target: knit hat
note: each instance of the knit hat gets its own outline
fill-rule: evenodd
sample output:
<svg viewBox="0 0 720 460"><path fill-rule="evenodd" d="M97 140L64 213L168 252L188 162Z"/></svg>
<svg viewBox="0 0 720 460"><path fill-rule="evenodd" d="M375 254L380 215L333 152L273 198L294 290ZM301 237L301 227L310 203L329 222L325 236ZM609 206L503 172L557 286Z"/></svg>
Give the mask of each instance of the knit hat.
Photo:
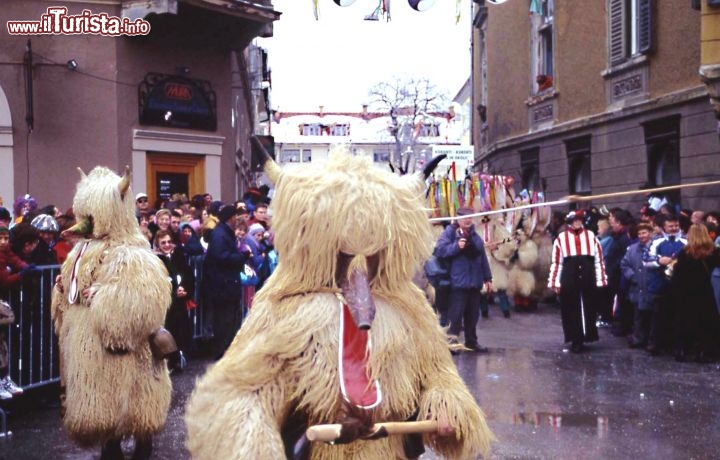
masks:
<svg viewBox="0 0 720 460"><path fill-rule="evenodd" d="M0 207L0 220L6 220L8 221L12 220L9 210L3 207Z"/></svg>
<svg viewBox="0 0 720 460"><path fill-rule="evenodd" d="M225 204L221 201L213 201L208 207L208 214L211 215L219 216L219 212L220 210L224 205Z"/></svg>
<svg viewBox="0 0 720 460"><path fill-rule="evenodd" d="M258 223L254 223L249 227L248 231L248 235L252 237L253 237L258 233L262 233L266 230L265 229L262 225Z"/></svg>
<svg viewBox="0 0 720 460"><path fill-rule="evenodd" d="M47 214L39 214L31 221L31 225L39 231L44 232L50 232L55 233L59 232L59 226L56 220L51 216Z"/></svg>
<svg viewBox="0 0 720 460"><path fill-rule="evenodd" d="M6 226L0 226L0 234L5 234L9 233L9 228Z"/></svg>
<svg viewBox="0 0 720 460"><path fill-rule="evenodd" d="M220 222L225 222L236 214L236 210L234 206L232 205L226 205L219 209L218 217Z"/></svg>

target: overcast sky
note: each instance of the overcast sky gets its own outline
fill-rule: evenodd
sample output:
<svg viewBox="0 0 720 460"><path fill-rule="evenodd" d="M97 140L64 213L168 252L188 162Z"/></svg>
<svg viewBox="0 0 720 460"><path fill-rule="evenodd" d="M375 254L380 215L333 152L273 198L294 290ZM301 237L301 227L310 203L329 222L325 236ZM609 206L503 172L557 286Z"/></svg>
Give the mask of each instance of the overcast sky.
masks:
<svg viewBox="0 0 720 460"><path fill-rule="evenodd" d="M315 20L313 13L313 0L273 0L274 10L284 13L274 24L274 37L267 39L258 39L258 44L268 50L270 67L272 71L272 108L283 112L316 110L322 104L326 111L358 111L367 100L368 89L376 83L398 76L411 75L417 78L427 78L452 99L470 75L470 54L471 0L460 0L461 21L456 24L456 0L439 0L426 12L417 12L411 8L406 0L391 0L391 22L362 20L375 9L380 0L357 0L349 7L339 7L331 0L319 0L319 20Z"/></svg>

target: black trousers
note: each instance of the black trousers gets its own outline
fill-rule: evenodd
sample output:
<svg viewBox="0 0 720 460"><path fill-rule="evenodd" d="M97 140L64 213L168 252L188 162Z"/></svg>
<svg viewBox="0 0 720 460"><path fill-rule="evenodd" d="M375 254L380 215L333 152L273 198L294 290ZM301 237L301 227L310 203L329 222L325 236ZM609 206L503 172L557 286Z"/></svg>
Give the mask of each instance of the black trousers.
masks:
<svg viewBox="0 0 720 460"><path fill-rule="evenodd" d="M633 335L633 341L634 343L646 345L648 343L650 332L650 328L653 314L652 310L640 310L635 306L634 314Z"/></svg>
<svg viewBox="0 0 720 460"><path fill-rule="evenodd" d="M231 343L240 327L242 319L242 307L241 302L242 292L238 285L237 291L224 292L220 293L212 292L206 294L205 303L207 317L204 319L212 325L213 337L211 341L211 351L214 358L217 359L221 358Z"/></svg>
<svg viewBox="0 0 720 460"><path fill-rule="evenodd" d="M597 341L599 338L596 323L596 319L597 315L595 306L598 298L598 288L587 286L580 286L570 283L565 283L561 289L559 297L561 308L561 316L565 342L575 342L580 343Z"/></svg>
<svg viewBox="0 0 720 460"><path fill-rule="evenodd" d="M448 333L452 335L459 335L460 331L464 328L465 345L472 346L478 345L476 329L480 312L480 301L481 297L479 288L460 288L452 287L450 293L450 305L448 317L450 324Z"/></svg>

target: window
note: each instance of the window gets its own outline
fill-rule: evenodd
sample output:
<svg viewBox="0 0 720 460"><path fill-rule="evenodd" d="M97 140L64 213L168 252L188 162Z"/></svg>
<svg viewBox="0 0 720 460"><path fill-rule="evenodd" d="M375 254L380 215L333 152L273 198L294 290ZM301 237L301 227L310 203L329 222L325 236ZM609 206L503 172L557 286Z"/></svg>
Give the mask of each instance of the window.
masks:
<svg viewBox="0 0 720 460"><path fill-rule="evenodd" d="M643 125L645 134L645 141L647 149L647 170L648 178L647 182L650 187L659 187L679 184L681 179L680 172L679 127L680 116L675 116L647 122ZM675 204L680 202L680 190L665 192L665 196L670 202Z"/></svg>
<svg viewBox="0 0 720 460"><path fill-rule="evenodd" d="M322 132L322 126L318 123L313 124L304 124L300 125L300 134L304 136L320 136Z"/></svg>
<svg viewBox="0 0 720 460"><path fill-rule="evenodd" d="M533 61L533 74L536 93L543 92L549 90L553 87L554 67L553 39L554 39L553 27L554 19L554 0L541 0L541 9L540 13L532 16L533 40L533 48L534 52Z"/></svg>
<svg viewBox="0 0 720 460"><path fill-rule="evenodd" d="M334 124L329 127L329 136L350 136L350 124Z"/></svg>
<svg viewBox="0 0 720 460"><path fill-rule="evenodd" d="M609 33L609 62L611 66L620 64L632 57L650 52L652 47L652 0L609 0L608 9Z"/></svg>
<svg viewBox="0 0 720 460"><path fill-rule="evenodd" d="M374 150L373 155L373 161L377 163L387 163L390 159L390 151L388 150Z"/></svg>
<svg viewBox="0 0 720 460"><path fill-rule="evenodd" d="M281 153L280 161L281 163L300 162L300 149L283 149Z"/></svg>
<svg viewBox="0 0 720 460"><path fill-rule="evenodd" d="M309 149L303 149L302 152L302 162L305 163L307 162L311 162L311 150Z"/></svg>
<svg viewBox="0 0 720 460"><path fill-rule="evenodd" d="M538 191L540 187L539 168L539 148L536 147L531 149L525 150L520 152L521 168L522 173L521 182L521 187L526 190Z"/></svg>
<svg viewBox="0 0 720 460"><path fill-rule="evenodd" d="M568 160L568 164L569 194L590 195L592 190L591 181L591 136L583 136L581 137L572 139L565 141Z"/></svg>
<svg viewBox="0 0 720 460"><path fill-rule="evenodd" d="M421 137L439 137L439 125L435 123L421 123L420 128L418 136Z"/></svg>

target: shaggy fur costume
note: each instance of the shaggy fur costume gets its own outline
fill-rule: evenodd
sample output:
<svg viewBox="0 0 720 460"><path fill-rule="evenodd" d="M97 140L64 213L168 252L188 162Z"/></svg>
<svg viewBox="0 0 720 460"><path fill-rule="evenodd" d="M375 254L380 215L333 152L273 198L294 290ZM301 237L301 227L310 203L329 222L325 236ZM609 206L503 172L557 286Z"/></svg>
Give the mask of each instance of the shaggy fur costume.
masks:
<svg viewBox="0 0 720 460"><path fill-rule="evenodd" d="M494 251L487 251L488 260L492 275L493 289L500 290L506 290L508 287L508 276L511 266L511 259L515 253L516 247L514 243L502 243ZM483 226L481 236L486 233L484 226L487 226L488 242L504 241L512 235L501 221L500 214L490 216L489 220L479 225Z"/></svg>
<svg viewBox="0 0 720 460"><path fill-rule="evenodd" d="M107 168L97 167L79 181L72 206L79 222L93 223L85 229L93 231L74 247L62 269L62 288L53 291L52 313L62 358L62 373L66 387L66 411L63 423L73 439L81 445L90 445L129 435L144 438L163 429L170 400L171 386L165 362L152 359L148 337L163 324L170 299L171 288L167 273L159 258L151 252L147 241L140 232L134 213L134 196L129 187L129 175L122 179ZM76 302L71 304L68 299L74 266L84 242L88 243L79 261L76 273L78 290L89 289L90 296L78 295Z"/></svg>
<svg viewBox="0 0 720 460"><path fill-rule="evenodd" d="M423 442L444 458L471 459L488 452L492 437L483 414L457 372L447 347L447 339L422 292L412 281L413 274L429 256L433 242L422 198L422 183L417 176L396 176L377 169L368 159L334 151L325 167L297 168L282 172L276 183L277 188L273 204L273 225L280 263L254 301L250 315L223 358L200 379L187 407L188 449L196 459L285 459L280 430L290 417L302 414L312 424L337 423L342 404L338 373L339 313L341 306L334 274L338 252L367 256L380 253L379 272L370 284L377 312L369 334L373 345L369 360L373 379L379 379L384 400L370 414L373 421L404 421L419 412L418 419L446 419L456 430L456 436L443 437L424 435ZM394 436L377 440L359 440L346 444L313 443L310 458L371 460L402 458L402 437Z"/></svg>
<svg viewBox="0 0 720 460"><path fill-rule="evenodd" d="M518 239L519 243L517 251L517 258L508 275L508 295L512 296L519 295L527 298L534 291L536 281L533 270L538 258L538 251L537 246L533 240L529 238L525 230L521 228L516 231L516 235Z"/></svg>

